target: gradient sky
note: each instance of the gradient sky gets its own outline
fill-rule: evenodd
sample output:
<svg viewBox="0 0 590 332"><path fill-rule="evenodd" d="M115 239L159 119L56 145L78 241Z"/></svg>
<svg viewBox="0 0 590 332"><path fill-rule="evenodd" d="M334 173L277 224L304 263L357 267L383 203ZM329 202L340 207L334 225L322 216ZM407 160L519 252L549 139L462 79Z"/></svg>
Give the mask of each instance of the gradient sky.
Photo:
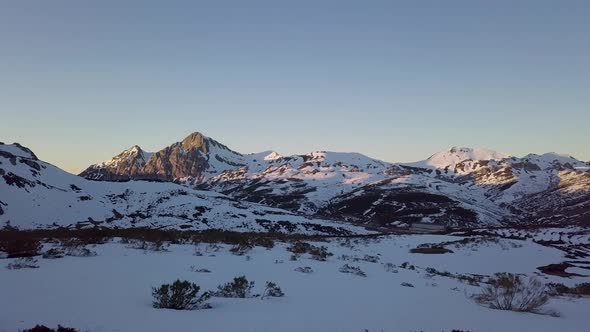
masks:
<svg viewBox="0 0 590 332"><path fill-rule="evenodd" d="M283 154L304 153L316 150L355 151L388 161L415 161L451 146L485 147L516 155L554 151L569 154L583 160L590 160L590 1L234 1L4 1L0 2L0 142L18 142L31 148L42 159L75 173L92 163L105 160L136 143L148 151L157 150L197 130L243 153L273 149Z"/></svg>

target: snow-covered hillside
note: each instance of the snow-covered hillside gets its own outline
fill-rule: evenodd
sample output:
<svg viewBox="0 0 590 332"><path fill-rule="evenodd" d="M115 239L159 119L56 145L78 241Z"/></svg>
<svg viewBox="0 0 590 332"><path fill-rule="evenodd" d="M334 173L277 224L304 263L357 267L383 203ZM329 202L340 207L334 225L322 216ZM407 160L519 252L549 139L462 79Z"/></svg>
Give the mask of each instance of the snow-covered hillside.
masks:
<svg viewBox="0 0 590 332"><path fill-rule="evenodd" d="M9 145L1 144L0 149L0 221L3 225L7 223L17 228L43 228L57 226L79 227L93 225L108 227L140 227L171 228L193 230L216 229L239 231L274 231L310 234L340 234L364 232L362 229L348 225L306 218L287 211L252 203L239 201L215 192L194 190L180 185L168 182L150 182L144 181L110 182L91 181L68 173L52 165L38 160L34 154L29 150L18 145Z"/></svg>
<svg viewBox="0 0 590 332"><path fill-rule="evenodd" d="M307 155L278 158L262 172L243 167L225 172L202 183L199 187L217 191L242 199L310 214L319 214L338 219L383 226L395 223L432 222L455 227L472 227L478 225L497 225L503 223L537 223L536 217L525 202L536 196L539 204L553 206L546 214L559 215L574 201L590 201L590 187L585 179L589 176L588 164L569 157L555 156L551 154L518 158L484 149L452 148L439 153L424 161L406 164L391 164L354 153L314 152ZM587 223L588 207L562 222L567 223ZM561 194L557 197L555 191L558 187Z"/></svg>
<svg viewBox="0 0 590 332"><path fill-rule="evenodd" d="M464 147L452 147L451 149L438 152L427 159L423 161L419 161L414 163L407 163L406 165L415 167L439 169L454 168L458 164L465 161L479 161L500 160L508 158L511 156L491 150L482 148L477 149Z"/></svg>
<svg viewBox="0 0 590 332"><path fill-rule="evenodd" d="M251 168L245 167L230 171L226 171L200 185L201 188L207 188L221 192L229 193L236 197L260 203L284 208L306 213L314 213L329 200L338 195L352 190L368 183L382 180L388 177L384 173L389 164L365 156L357 153L341 153L319 151L304 155L297 155L273 159L271 163L261 172Z"/></svg>
<svg viewBox="0 0 590 332"><path fill-rule="evenodd" d="M437 153L425 160L412 163L391 163L378 160L356 153L318 151L302 155L283 156L273 151L250 154L238 153L215 140L196 132L182 140L154 153L147 153L137 146L123 152L109 161L91 166L80 175L89 179L118 181L133 179L144 179L179 183L189 188L217 192L241 201L247 201L306 215L383 227L420 222L441 224L453 227L476 227L482 225L559 223L566 224L590 224L590 186L587 179L590 173L590 164L568 156L551 153L540 155L529 154L521 158L481 148L454 147Z"/></svg>
<svg viewBox="0 0 590 332"><path fill-rule="evenodd" d="M524 277L537 276L543 283L558 282L569 286L590 281L587 270L572 267L571 271L586 275L566 278L538 273L537 267L565 260L564 252L525 240L420 235L387 237L379 239L341 239L312 244L325 247L332 255L325 261L314 260L308 254L293 260L288 243L276 243L272 249L256 247L243 256L231 254L229 245L170 245L166 251L155 252L134 249L116 242L87 247L98 254L92 257L67 257L56 259L36 259L38 268L9 270L0 265L0 309L0 331L12 332L41 324L54 327L59 324L85 331L127 331L131 332L204 330L209 331L303 331L320 332L331 331L352 332L373 331L396 332L402 331L449 332L453 330L486 332L555 331L585 332L590 322L590 299L561 296L552 297L545 310L558 313L560 317L530 313L495 310L476 304L469 296L480 292L485 285L480 281L497 272L512 272ZM212 309L189 311L152 308L151 288L179 279L194 282L204 291L211 290L241 274L255 282L253 293L262 293L265 281L273 281L281 287L285 297L267 298L228 298L214 297L209 301ZM441 244L454 252L441 255L414 254L408 251L422 244ZM359 269L366 276L340 272L345 264ZM3 265L14 263L16 259L2 259Z"/></svg>

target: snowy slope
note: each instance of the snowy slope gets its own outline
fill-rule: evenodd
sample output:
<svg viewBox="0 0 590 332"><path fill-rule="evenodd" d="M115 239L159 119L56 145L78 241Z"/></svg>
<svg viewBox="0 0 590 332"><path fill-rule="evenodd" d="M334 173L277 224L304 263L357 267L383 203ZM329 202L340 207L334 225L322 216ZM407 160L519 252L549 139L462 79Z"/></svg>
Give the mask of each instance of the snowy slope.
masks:
<svg viewBox="0 0 590 332"><path fill-rule="evenodd" d="M590 169L590 164L579 161L570 156L549 153L541 155L530 154L521 158L482 148L454 147L436 153L426 160L411 163L397 164L380 161L357 153L318 151L303 155L283 156L273 151L251 154L241 154L202 134L194 133L183 140L151 155L139 171L126 171L124 167L103 167L82 175L94 179L144 178L177 182L195 188L219 192L235 198L310 215L321 215L329 218L383 226L395 223L427 222L456 227L471 227L479 225L496 225L504 223L538 223L537 217L559 223L562 215L569 215L562 222L570 224L590 222L586 205L577 202L590 200L589 187L585 179ZM535 213L539 206L544 207L543 213ZM143 158L130 158L142 164ZM420 201L406 201L411 196Z"/></svg>
<svg viewBox="0 0 590 332"><path fill-rule="evenodd" d="M298 155L287 157L273 158L271 163L262 172L246 167L231 171L227 171L211 179L200 186L222 192L232 193L237 197L264 204L281 207L308 213L312 213L332 198L340 194L353 190L359 186L386 178L384 172L389 164L355 153L343 153L318 151L305 155Z"/></svg>
<svg viewBox="0 0 590 332"><path fill-rule="evenodd" d="M589 277L563 278L539 274L537 267L565 260L563 252L525 240L487 239L461 244L462 237L416 235L383 238L379 240L342 240L318 243L334 254L323 262L304 256L295 261L291 260L288 244L278 243L271 249L256 247L246 257L230 254L228 245L196 247L204 255L194 256L194 245L171 245L166 252L152 252L126 248L122 243L109 243L90 248L99 254L94 257L67 257L59 259L39 259L37 269L9 270L0 265L0 309L0 331L11 332L42 324L54 327L60 324L77 328L81 331L125 331L132 332L205 330L210 331L245 331L267 332L281 331L340 332L381 331L388 332L411 331L437 332L454 330L486 332L555 331L585 331L590 322L587 310L590 305L590 298L554 297L546 308L558 312L562 317L496 310L478 305L468 296L480 292L484 284L477 286L452 278L429 273L426 268L457 274L487 276L497 272L508 272L537 277L544 283L561 282L569 286L590 281ZM210 301L212 308L207 310L181 311L151 308L151 287L181 279L197 283L203 291L212 290L240 274L255 282L254 293L261 293L267 280L276 282L285 293L285 297L265 299L255 298L238 299L213 297ZM440 255L411 254L408 250L424 243L438 243L460 241L448 247L455 253ZM366 273L366 277L338 272L345 263L356 266ZM293 271L305 265L314 271L308 274ZM191 272L191 267L210 269L210 273ZM405 261L413 265L413 269L401 267ZM401 283L409 283L414 287L404 287ZM2 260L4 265L14 260ZM40 280L50 281L50 287Z"/></svg>
<svg viewBox="0 0 590 332"><path fill-rule="evenodd" d="M457 164L465 161L500 160L511 157L508 155L491 150L482 148L452 147L451 149L438 152L427 159L426 160L407 164L409 166L428 168L442 169L449 168L453 169Z"/></svg>
<svg viewBox="0 0 590 332"><path fill-rule="evenodd" d="M515 204L533 196L544 197L543 193L553 191L560 186L567 186L562 192L568 194L562 197L550 213L556 214L568 204L569 198L583 199L590 189L584 180L589 165L571 158L549 154L539 156L513 157L486 149L452 148L436 154L424 161L406 164L393 164L380 161L355 153L315 152L305 155L278 158L262 172L243 167L236 170L227 171L202 183L199 187L217 191L242 199L310 214L320 214L339 219L382 226L397 222L433 222L455 227L472 227L478 225L495 225L505 222L531 222L532 215L524 211L527 204ZM569 218L567 222L583 222ZM412 196L415 201L406 201Z"/></svg>
<svg viewBox="0 0 590 332"><path fill-rule="evenodd" d="M131 181L127 182L105 182L91 181L69 174L50 164L34 159L32 154L16 145L0 145L0 219L0 223L22 228L31 228L57 226L81 226L98 225L108 227L167 227L196 230L209 229L219 229L241 231L263 231L276 230L290 233L289 227L294 227L296 233L334 233L365 232L361 229L336 223L310 219L282 210L236 200L215 192L194 190L174 183L164 182Z"/></svg>

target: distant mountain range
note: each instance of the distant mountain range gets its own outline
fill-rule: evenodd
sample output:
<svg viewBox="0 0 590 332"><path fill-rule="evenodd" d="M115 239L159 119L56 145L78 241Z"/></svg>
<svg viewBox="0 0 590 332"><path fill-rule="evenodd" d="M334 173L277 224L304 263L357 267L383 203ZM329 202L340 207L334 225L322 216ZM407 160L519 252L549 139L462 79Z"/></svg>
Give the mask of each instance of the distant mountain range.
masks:
<svg viewBox="0 0 590 332"><path fill-rule="evenodd" d="M0 227L8 226L22 229L64 227L73 228L99 227L117 228L142 227L187 230L222 230L244 232L268 232L335 235L367 233L363 228L341 223L303 216L292 212L234 199L225 195L209 191L200 191L170 182L129 181L123 182L92 181L66 172L50 164L39 160L32 151L16 143L8 145L0 143Z"/></svg>
<svg viewBox="0 0 590 332"><path fill-rule="evenodd" d="M385 229L417 222L435 223L453 227L472 227L506 225L590 225L590 164L568 156L553 153L515 157L489 150L455 147L435 154L425 160L412 163L392 163L376 160L358 153L346 153L319 151L303 155L284 156L272 151L253 154L240 154L215 140L198 133L193 133L184 139L157 152L146 152L136 145L120 153L111 160L90 166L77 177L71 175L66 182L101 183L103 190L130 188L147 185L142 180L174 182L175 190L188 190L213 197L225 197L230 201L249 206L276 208L289 216L339 221ZM29 164L40 163L31 151L18 145L0 145L0 160L23 160L12 165L29 176L23 178L34 182L39 180L30 178L30 173L42 172ZM8 184L6 168L7 161L0 164L0 173ZM6 185L0 182L0 208L4 200ZM55 183L50 185L68 191L68 183ZM124 199L130 212L136 203ZM42 162L63 177L66 173ZM149 186L166 186L153 183ZM43 197L49 202L53 197Z"/></svg>

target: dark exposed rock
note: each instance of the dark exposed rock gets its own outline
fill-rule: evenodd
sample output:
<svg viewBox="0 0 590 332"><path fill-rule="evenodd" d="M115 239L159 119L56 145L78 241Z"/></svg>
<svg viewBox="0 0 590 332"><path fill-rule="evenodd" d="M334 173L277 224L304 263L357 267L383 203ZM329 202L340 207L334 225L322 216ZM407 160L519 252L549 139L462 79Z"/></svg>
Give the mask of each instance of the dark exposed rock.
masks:
<svg viewBox="0 0 590 332"><path fill-rule="evenodd" d="M27 186L31 187L35 187L36 183L14 174L10 172L6 173L8 174L3 175L4 180L8 185L12 186L16 186L20 188L24 188Z"/></svg>
<svg viewBox="0 0 590 332"><path fill-rule="evenodd" d="M386 227L395 222L413 223L422 221L423 218L428 218L435 223L450 226L467 225L477 223L477 213L461 207L460 203L446 196L429 193L419 188L398 188L390 189L367 186L351 193L339 196L331 200L330 204L325 208L320 210L319 214L332 218L341 218L350 222L368 224L373 226Z"/></svg>
<svg viewBox="0 0 590 332"><path fill-rule="evenodd" d="M198 183L203 179L203 174L209 169L210 151L214 148L228 152L230 155L241 156L240 154L231 150L224 145L195 131L183 140L152 154L147 153L138 146L134 146L118 155L109 162L93 165L79 174L87 179L108 181L145 180L172 181L179 179L189 178ZM235 167L244 166L215 154L214 158L218 161Z"/></svg>

